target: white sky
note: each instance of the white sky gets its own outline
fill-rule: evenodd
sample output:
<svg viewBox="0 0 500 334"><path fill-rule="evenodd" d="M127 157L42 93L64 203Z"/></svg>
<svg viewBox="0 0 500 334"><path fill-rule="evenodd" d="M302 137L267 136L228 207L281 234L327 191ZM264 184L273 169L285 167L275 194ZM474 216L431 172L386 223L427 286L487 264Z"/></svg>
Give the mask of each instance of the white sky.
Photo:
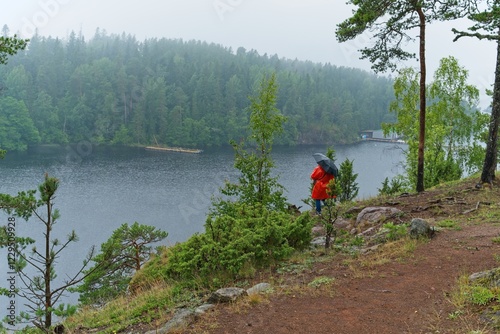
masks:
<svg viewBox="0 0 500 334"><path fill-rule="evenodd" d="M276 55L280 57L333 64L339 66L353 67L369 70L371 65L367 60L359 60L358 50L371 41L367 35L339 45L335 38L336 25L351 16L351 9L345 4L345 0L67 0L1 0L0 27L7 24L12 32L28 39L37 28L40 35L66 38L71 31L82 32L88 41L98 27L110 33L135 35L138 40L153 37L192 39L215 43L235 49L241 46L249 50L254 49L260 54ZM456 23L434 24L428 28L427 43L428 81L430 81L441 58L453 55L469 72L469 82L481 90L481 107L487 107L490 100L483 95L486 88L492 88L496 57L495 43L465 37L453 44L452 26L466 29L468 22ZM418 53L417 44L408 45L407 51ZM406 66L418 66L416 60Z"/></svg>

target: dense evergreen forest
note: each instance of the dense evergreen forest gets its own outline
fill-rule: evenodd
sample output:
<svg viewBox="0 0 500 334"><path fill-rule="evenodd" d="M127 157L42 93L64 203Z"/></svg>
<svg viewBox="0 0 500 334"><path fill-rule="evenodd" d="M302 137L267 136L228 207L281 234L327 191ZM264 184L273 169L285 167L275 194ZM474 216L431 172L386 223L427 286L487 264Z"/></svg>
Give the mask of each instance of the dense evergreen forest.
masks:
<svg viewBox="0 0 500 334"><path fill-rule="evenodd" d="M279 87L277 106L287 118L284 133L275 142L286 145L347 143L356 140L360 130L380 128L381 123L389 120L388 106L393 97L392 80L357 69L281 58L277 56L260 55L254 50L249 51L241 47L236 50L205 42L164 39L149 39L141 42L131 35L108 35L98 29L93 38L87 41L81 35L72 32L66 40L36 35L31 39L27 49L10 58L8 64L0 67L0 147L9 150L25 150L29 145L75 143L84 140L100 143L136 145L160 144L174 146L195 147L220 146L247 136L249 96L253 95L263 75L275 72Z"/></svg>

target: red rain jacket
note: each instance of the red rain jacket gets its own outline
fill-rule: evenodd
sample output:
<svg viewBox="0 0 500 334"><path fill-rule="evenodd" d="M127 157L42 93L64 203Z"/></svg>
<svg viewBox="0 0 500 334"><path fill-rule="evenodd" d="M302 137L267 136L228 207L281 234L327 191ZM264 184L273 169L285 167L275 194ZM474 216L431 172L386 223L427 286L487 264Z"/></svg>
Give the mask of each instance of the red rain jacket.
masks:
<svg viewBox="0 0 500 334"><path fill-rule="evenodd" d="M324 200L328 198L333 198L330 196L328 196L326 191L328 183L334 178L334 176L325 172L321 166L317 165L317 166L313 171L310 178L316 181L313 188L311 197L316 200Z"/></svg>

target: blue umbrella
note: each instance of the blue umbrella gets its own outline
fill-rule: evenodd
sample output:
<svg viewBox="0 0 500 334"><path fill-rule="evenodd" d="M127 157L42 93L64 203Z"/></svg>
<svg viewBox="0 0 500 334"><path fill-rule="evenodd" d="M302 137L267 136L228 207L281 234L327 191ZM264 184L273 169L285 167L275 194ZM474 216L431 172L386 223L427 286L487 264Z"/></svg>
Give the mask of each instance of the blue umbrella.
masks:
<svg viewBox="0 0 500 334"><path fill-rule="evenodd" d="M321 153L314 153L313 156L315 159L318 165L319 165L324 169L326 173L334 175L334 177L338 177L338 169L334 162L329 158L323 154Z"/></svg>

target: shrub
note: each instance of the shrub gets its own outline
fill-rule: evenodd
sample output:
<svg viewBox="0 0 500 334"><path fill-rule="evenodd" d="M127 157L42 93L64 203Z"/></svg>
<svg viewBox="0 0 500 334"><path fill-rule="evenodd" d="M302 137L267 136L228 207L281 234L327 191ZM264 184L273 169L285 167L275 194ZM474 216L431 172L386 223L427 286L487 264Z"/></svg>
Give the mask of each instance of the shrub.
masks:
<svg viewBox="0 0 500 334"><path fill-rule="evenodd" d="M337 179L341 190L338 196L338 200L341 202L352 201L357 197L359 191L359 187L356 181L358 174L353 172L353 160L345 159L340 165L340 175Z"/></svg>
<svg viewBox="0 0 500 334"><path fill-rule="evenodd" d="M404 237L408 234L408 225L406 224L399 224L399 225L392 223L394 222L390 222L383 225L381 231L385 234L385 238L389 241L394 241Z"/></svg>
<svg viewBox="0 0 500 334"><path fill-rule="evenodd" d="M101 244L101 252L93 258L94 266L84 271L87 275L83 281L83 283L73 290L80 293L79 301L84 305L103 305L114 298L126 292L133 274L137 271L140 270L144 263L148 261L151 255L154 254L152 244L160 241L167 237L168 233L160 230L155 227L144 225L135 222L132 225L124 224L114 231L112 235L105 243Z"/></svg>
<svg viewBox="0 0 500 334"><path fill-rule="evenodd" d="M234 279L251 276L256 269L271 265L277 261L287 258L297 249L304 249L310 245L312 221L307 212L297 217L278 211L270 211L264 208L254 208L235 203L237 215L209 216L206 223L206 232L202 234L196 234L186 241L169 248L164 273L165 277L207 287L216 287Z"/></svg>
<svg viewBox="0 0 500 334"><path fill-rule="evenodd" d="M379 195L395 195L399 193L401 193L407 190L408 186L404 180L403 177L399 176L394 178L390 180L386 177L382 183L382 188L378 188L378 191Z"/></svg>

